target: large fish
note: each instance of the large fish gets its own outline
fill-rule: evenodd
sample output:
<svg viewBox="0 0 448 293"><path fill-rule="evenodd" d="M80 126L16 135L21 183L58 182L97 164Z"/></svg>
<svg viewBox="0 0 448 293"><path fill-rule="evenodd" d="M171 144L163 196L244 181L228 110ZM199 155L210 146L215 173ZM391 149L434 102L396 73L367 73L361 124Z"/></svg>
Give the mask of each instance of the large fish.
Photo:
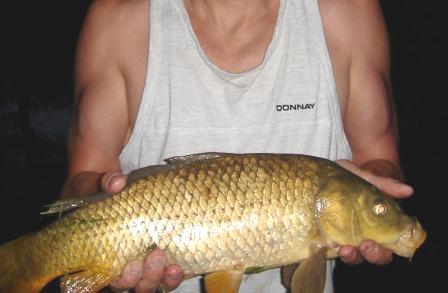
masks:
<svg viewBox="0 0 448 293"><path fill-rule="evenodd" d="M7 243L0 247L0 292L37 292L55 277L62 276L61 285L64 292L94 292L104 287L119 275L124 265L133 259L143 259L147 253L156 247L165 250L168 262L179 264L187 277L205 275L206 290L210 292L237 292L243 272L254 273L267 269L302 262L292 276L292 283L286 279L284 283L291 284L293 292L318 292L323 290L326 258L336 258L339 245L359 245L364 239L371 239L403 257L411 257L426 238L426 234L417 220L405 215L394 200L384 195L373 186L329 160L301 155L208 153L168 159L166 165L150 166L131 173L127 187L120 193L110 196L100 194L92 197L62 201L50 206L49 212L59 212L78 207L42 230Z"/></svg>

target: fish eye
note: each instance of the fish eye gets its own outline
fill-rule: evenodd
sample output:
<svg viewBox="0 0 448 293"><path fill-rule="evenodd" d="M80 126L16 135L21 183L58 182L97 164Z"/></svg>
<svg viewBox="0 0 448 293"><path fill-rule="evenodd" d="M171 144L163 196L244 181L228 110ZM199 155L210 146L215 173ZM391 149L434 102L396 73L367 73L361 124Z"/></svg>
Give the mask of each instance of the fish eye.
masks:
<svg viewBox="0 0 448 293"><path fill-rule="evenodd" d="M379 216L384 215L387 211L387 205L383 200L379 199L374 202L373 210L372 208L372 210L375 215Z"/></svg>

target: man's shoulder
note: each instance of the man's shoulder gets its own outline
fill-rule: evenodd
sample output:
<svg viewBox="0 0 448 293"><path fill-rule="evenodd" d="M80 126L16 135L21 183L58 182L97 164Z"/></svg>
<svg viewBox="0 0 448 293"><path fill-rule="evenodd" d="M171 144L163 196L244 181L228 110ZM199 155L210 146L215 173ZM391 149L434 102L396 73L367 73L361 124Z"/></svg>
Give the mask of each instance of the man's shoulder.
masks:
<svg viewBox="0 0 448 293"><path fill-rule="evenodd" d="M378 33L371 27L383 23L383 18L380 5L379 0L318 0L321 14L327 35L333 36L341 42L348 45L351 42L355 41L365 33Z"/></svg>
<svg viewBox="0 0 448 293"><path fill-rule="evenodd" d="M105 8L111 7L116 8L131 8L134 6L143 5L147 4L149 0L94 0L90 3L93 5L97 5L102 7Z"/></svg>
<svg viewBox="0 0 448 293"><path fill-rule="evenodd" d="M148 15L147 10L149 6L150 0L93 0L90 6L88 14L93 14L97 17L102 18L108 18L108 22L116 22L121 23L126 22L130 22L140 15Z"/></svg>
<svg viewBox="0 0 448 293"><path fill-rule="evenodd" d="M149 0L93 0L87 12L78 42L76 64L78 75L78 82L82 84L87 84L96 79L101 75L107 75L106 72L114 72L118 67L120 72L122 63L129 63L129 56L134 56L136 51L139 47L144 48L139 51L146 51L144 47L145 43L142 39L146 40L149 27L148 23L149 15Z"/></svg>
<svg viewBox="0 0 448 293"><path fill-rule="evenodd" d="M372 14L376 12L380 6L379 0L318 0L319 5L321 12L324 16L331 16L335 18L343 17L350 19L348 20L355 18L360 15L365 14Z"/></svg>
<svg viewBox="0 0 448 293"><path fill-rule="evenodd" d="M368 7L374 5L378 5L379 1L380 0L318 0L319 5L330 5L334 7L344 8L344 7L348 8L352 8L356 6L361 6Z"/></svg>
<svg viewBox="0 0 448 293"><path fill-rule="evenodd" d="M148 32L149 18L149 0L93 0L89 8L84 21L83 30L83 36L90 42L95 42L97 45L117 48L123 46L127 46L131 39L135 39L141 37L142 33Z"/></svg>

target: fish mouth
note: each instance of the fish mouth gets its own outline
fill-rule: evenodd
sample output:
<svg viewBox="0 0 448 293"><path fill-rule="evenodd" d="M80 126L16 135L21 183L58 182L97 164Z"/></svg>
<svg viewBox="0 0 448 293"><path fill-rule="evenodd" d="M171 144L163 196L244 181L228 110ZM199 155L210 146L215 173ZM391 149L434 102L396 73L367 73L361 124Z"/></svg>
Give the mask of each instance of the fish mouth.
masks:
<svg viewBox="0 0 448 293"><path fill-rule="evenodd" d="M411 224L407 230L403 232L395 243L391 245L386 245L386 248L388 248L398 255L403 257L410 258L415 254L415 252L424 242L426 240L427 234L419 222L415 219L412 226Z"/></svg>

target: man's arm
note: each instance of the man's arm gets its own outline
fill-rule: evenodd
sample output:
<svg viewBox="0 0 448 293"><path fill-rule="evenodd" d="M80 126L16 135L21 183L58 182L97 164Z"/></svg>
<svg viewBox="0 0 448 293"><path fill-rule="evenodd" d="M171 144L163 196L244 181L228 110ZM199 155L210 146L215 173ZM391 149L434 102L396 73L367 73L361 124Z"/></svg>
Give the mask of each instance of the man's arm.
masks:
<svg viewBox="0 0 448 293"><path fill-rule="evenodd" d="M389 45L387 33L382 13L378 1L366 0L352 0L350 4L352 28L352 35L349 74L349 88L347 102L343 119L345 129L353 154L353 164L346 162L341 162L342 165L376 185L384 192L394 197L404 197L412 195L412 188L399 182L402 178L398 149L398 139L397 120L391 96L389 70ZM360 256L373 263L382 264L388 263L392 258L392 252L381 248L375 243L371 241L366 241L361 244L360 255L351 247L342 247L340 251L341 259L349 263L355 263L361 260Z"/></svg>
<svg viewBox="0 0 448 293"><path fill-rule="evenodd" d="M87 14L79 39L75 67L75 113L70 134L68 147L69 155L69 164L68 177L63 194L71 196L80 196L98 192L101 186L100 178L103 173L113 170L119 170L118 157L124 144L129 127L125 80L118 63L120 26L117 5L117 1L107 1L102 0L93 2Z"/></svg>
<svg viewBox="0 0 448 293"><path fill-rule="evenodd" d="M75 113L68 143L69 159L68 177L64 185L63 196L83 196L101 191L112 193L119 192L126 185L126 177L121 174L118 157L130 133L130 123L128 107L127 86L127 79L124 73L121 55L125 50L126 38L132 28L126 26L126 20L133 16L131 11L122 5L129 5L133 1L110 0L95 0L89 9L80 36L77 52L75 68ZM151 252L144 261L134 261L125 266L120 276L111 283L118 290L134 288L136 292L151 292L156 290L162 282L167 290L177 287L181 280L181 269L176 265L166 265L163 250L158 249Z"/></svg>
<svg viewBox="0 0 448 293"><path fill-rule="evenodd" d="M399 165L399 160L397 148L398 138L397 121L391 97L389 70L389 44L385 25L378 1L373 0L352 0L353 30L353 37L350 61L349 78L350 82L344 126L353 152L353 161L361 166L372 159L383 159L390 162L398 169Z"/></svg>

